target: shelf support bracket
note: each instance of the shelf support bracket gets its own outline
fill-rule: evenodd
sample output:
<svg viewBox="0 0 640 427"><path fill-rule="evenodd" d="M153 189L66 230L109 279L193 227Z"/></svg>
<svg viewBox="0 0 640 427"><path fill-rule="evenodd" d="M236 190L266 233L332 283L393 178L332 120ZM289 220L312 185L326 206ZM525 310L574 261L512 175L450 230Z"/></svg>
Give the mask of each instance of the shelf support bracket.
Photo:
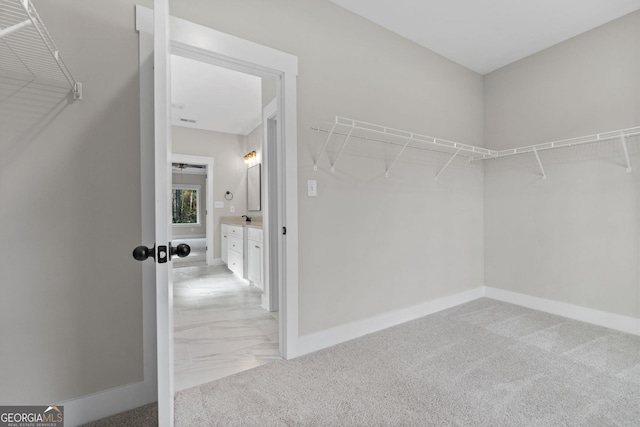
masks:
<svg viewBox="0 0 640 427"><path fill-rule="evenodd" d="M335 165L337 161L341 155L346 145L349 140L354 129L353 126L349 131L342 146L335 159L331 165L331 172L334 173L335 171Z"/></svg>
<svg viewBox="0 0 640 427"><path fill-rule="evenodd" d="M329 142L334 132L337 125L337 121L333 126L328 135L328 136L315 161L314 160L313 170L316 171L318 170L317 165Z"/></svg>
<svg viewBox="0 0 640 427"><path fill-rule="evenodd" d="M459 148L446 163L435 176L435 180L437 181L439 177L443 172L449 165L453 160L460 152L462 149L463 148Z"/></svg>
<svg viewBox="0 0 640 427"><path fill-rule="evenodd" d="M542 173L542 177L545 181L547 178L547 177L536 148L535 147L532 147L532 148L539 166Z"/></svg>
<svg viewBox="0 0 640 427"><path fill-rule="evenodd" d="M401 156L411 140L412 139L408 139L405 143L402 148L385 172L385 177L389 177L389 173L394 166L395 164Z"/></svg>
<svg viewBox="0 0 640 427"><path fill-rule="evenodd" d="M73 94L74 100L82 100L83 97L82 92L82 83L78 82L75 82L73 85Z"/></svg>
<svg viewBox="0 0 640 427"><path fill-rule="evenodd" d="M32 25L32 23L30 19L28 19L24 21L5 28L0 30L0 39L20 30L24 28Z"/></svg>
<svg viewBox="0 0 640 427"><path fill-rule="evenodd" d="M625 135L621 135L620 140L621 143L624 151L625 158L626 158L627 166L626 173L631 173L632 172L632 168L628 152Z"/></svg>

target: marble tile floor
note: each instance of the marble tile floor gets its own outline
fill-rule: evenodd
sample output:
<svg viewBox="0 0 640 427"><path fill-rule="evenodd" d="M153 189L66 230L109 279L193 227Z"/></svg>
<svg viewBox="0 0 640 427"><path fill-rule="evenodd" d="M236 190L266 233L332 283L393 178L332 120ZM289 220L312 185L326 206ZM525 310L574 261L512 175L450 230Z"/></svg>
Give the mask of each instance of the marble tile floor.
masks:
<svg viewBox="0 0 640 427"><path fill-rule="evenodd" d="M189 256L182 258L173 258L172 262L175 268L194 266L205 266L206 252L206 242L204 238L195 238L191 239L187 238L188 239L176 239L171 242L175 245L182 243L187 243L190 247L191 250Z"/></svg>
<svg viewBox="0 0 640 427"><path fill-rule="evenodd" d="M173 272L174 306L174 367L175 389L179 391L221 378L277 360L281 360L279 349L277 313L269 313L260 307L261 291L234 275L224 266L206 266L202 261L175 265Z"/></svg>

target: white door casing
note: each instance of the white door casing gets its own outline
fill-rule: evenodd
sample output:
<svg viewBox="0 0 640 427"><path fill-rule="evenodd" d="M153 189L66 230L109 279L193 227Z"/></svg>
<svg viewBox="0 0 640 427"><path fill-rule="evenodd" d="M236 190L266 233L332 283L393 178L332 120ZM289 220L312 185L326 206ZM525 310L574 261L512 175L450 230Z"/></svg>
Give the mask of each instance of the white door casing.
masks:
<svg viewBox="0 0 640 427"><path fill-rule="evenodd" d="M169 52L177 53L192 58L263 77L275 77L277 82L277 109L278 115L276 159L278 166L272 175L276 181L271 188L276 189L275 202L278 208L271 210L278 218L268 218L265 211L265 241L272 238L275 251L270 256L270 269L276 273L279 293L281 353L285 359L298 355L298 265L297 180L297 130L296 97L297 57L174 17L169 17L167 0L155 0L154 10L136 5L136 27L138 31L154 35L154 106L141 104L141 117L146 117L145 108L153 108L155 139L153 163L143 160L141 164L155 167L155 192L156 196L155 231L157 245L167 245L170 234L169 203L171 178L170 103ZM156 265L156 311L159 425L172 426L174 417L173 396L173 326L171 268L170 263ZM147 58L149 45L141 42L140 59ZM143 230L149 218L143 216ZM145 334L156 332L146 329Z"/></svg>
<svg viewBox="0 0 640 427"><path fill-rule="evenodd" d="M161 263L159 261L163 255L160 249L164 244L167 251L171 236L170 204L171 180L170 83L170 70L169 21L168 0L154 0L154 114L155 220L156 270L156 306L158 393L158 414L159 426L172 426L174 418L173 350L173 299L171 262Z"/></svg>
<svg viewBox="0 0 640 427"><path fill-rule="evenodd" d="M263 142L262 149L264 164L263 176L264 176L264 186L267 195L271 193L277 193L277 175L278 171L276 163L277 159L277 134L273 136L273 122L277 120L278 108L278 100L276 98L263 108L262 116L263 128ZM275 311L279 310L278 292L277 285L272 278L272 269L269 254L276 251L276 245L272 244L272 239L268 232L270 228L277 227L277 224L270 226L270 222L275 222L271 212L277 211L272 204L278 202L273 198L265 197L263 209L264 215L265 232L263 235L263 247L267 256L265 258L263 280L263 291L261 305L266 311ZM280 335L285 332L279 330ZM273 278L278 276L277 271ZM280 350L283 355L282 345Z"/></svg>

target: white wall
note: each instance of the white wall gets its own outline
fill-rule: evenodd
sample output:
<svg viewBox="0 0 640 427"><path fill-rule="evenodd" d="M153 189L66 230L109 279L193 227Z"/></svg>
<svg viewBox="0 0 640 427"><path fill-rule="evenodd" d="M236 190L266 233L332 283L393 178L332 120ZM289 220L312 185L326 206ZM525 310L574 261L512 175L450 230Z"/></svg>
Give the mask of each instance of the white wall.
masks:
<svg viewBox="0 0 640 427"><path fill-rule="evenodd" d="M206 175L173 173L172 176L172 185L198 185L200 186L198 206L199 224L183 225L172 225L172 239L188 237L206 237L206 229L205 218L207 194L206 181Z"/></svg>
<svg viewBox="0 0 640 427"><path fill-rule="evenodd" d="M539 154L549 179L542 181L535 157L528 155L489 161L485 165L485 257L486 285L622 315L640 317L640 176L639 137L628 142L634 168L632 175L625 173L626 163L621 145L617 140L608 144L576 147ZM635 12L485 76L485 136L487 147L505 148L585 135L640 125L640 12Z"/></svg>
<svg viewBox="0 0 640 427"><path fill-rule="evenodd" d="M84 100L71 104L63 97L49 103L52 92L40 97L27 96L28 101L12 106L12 97L7 98L7 81L0 83L2 117L10 117L19 112L25 113L20 120L2 120L9 130L0 132L0 225L0 240L4 246L0 258L0 281L3 291L0 307L0 405L60 401L140 381L143 377L141 265L130 256L134 247L141 244L140 191L140 133L137 35L134 31L133 1L87 2L61 0L54 2L38 1L34 3L74 75L84 84Z"/></svg>
<svg viewBox="0 0 640 427"><path fill-rule="evenodd" d="M247 195L246 166L242 158L246 153L245 149L244 136L183 127L173 126L172 131L173 153L206 156L214 158L213 175L213 195L214 201L224 201L224 208L214 208L214 258L220 258L220 216L238 216L246 214ZM224 198L226 190L233 194L233 200L229 201ZM235 208L235 212L230 212L231 205Z"/></svg>
<svg viewBox="0 0 640 427"><path fill-rule="evenodd" d="M311 126L328 127L336 114L474 144L481 144L483 133L483 82L482 77L326 1L303 1L283 0L272 2L250 0L241 2L184 0L171 3L173 15L297 55L299 60L298 94L299 240L299 299L300 333L307 334L473 288L483 284L483 188L482 165L456 160L437 185L432 178L447 160L446 156L409 153L388 179L384 178L385 163L392 154L379 147L370 150L361 142L348 146L335 174L330 174L326 155L321 161L318 173L312 170L312 158L320 149L324 136L311 130ZM318 180L319 195L315 199L306 197L307 179ZM333 144L330 153L337 151Z"/></svg>

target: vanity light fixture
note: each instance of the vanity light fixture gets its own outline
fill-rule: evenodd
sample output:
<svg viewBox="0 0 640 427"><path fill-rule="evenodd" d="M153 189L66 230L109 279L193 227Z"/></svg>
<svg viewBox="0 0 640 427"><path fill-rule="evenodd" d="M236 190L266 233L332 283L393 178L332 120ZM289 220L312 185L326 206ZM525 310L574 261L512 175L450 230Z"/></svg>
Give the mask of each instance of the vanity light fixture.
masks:
<svg viewBox="0 0 640 427"><path fill-rule="evenodd" d="M251 164L255 163L257 156L257 155L256 151L250 151L252 152L248 153L244 156L244 160L245 164Z"/></svg>

